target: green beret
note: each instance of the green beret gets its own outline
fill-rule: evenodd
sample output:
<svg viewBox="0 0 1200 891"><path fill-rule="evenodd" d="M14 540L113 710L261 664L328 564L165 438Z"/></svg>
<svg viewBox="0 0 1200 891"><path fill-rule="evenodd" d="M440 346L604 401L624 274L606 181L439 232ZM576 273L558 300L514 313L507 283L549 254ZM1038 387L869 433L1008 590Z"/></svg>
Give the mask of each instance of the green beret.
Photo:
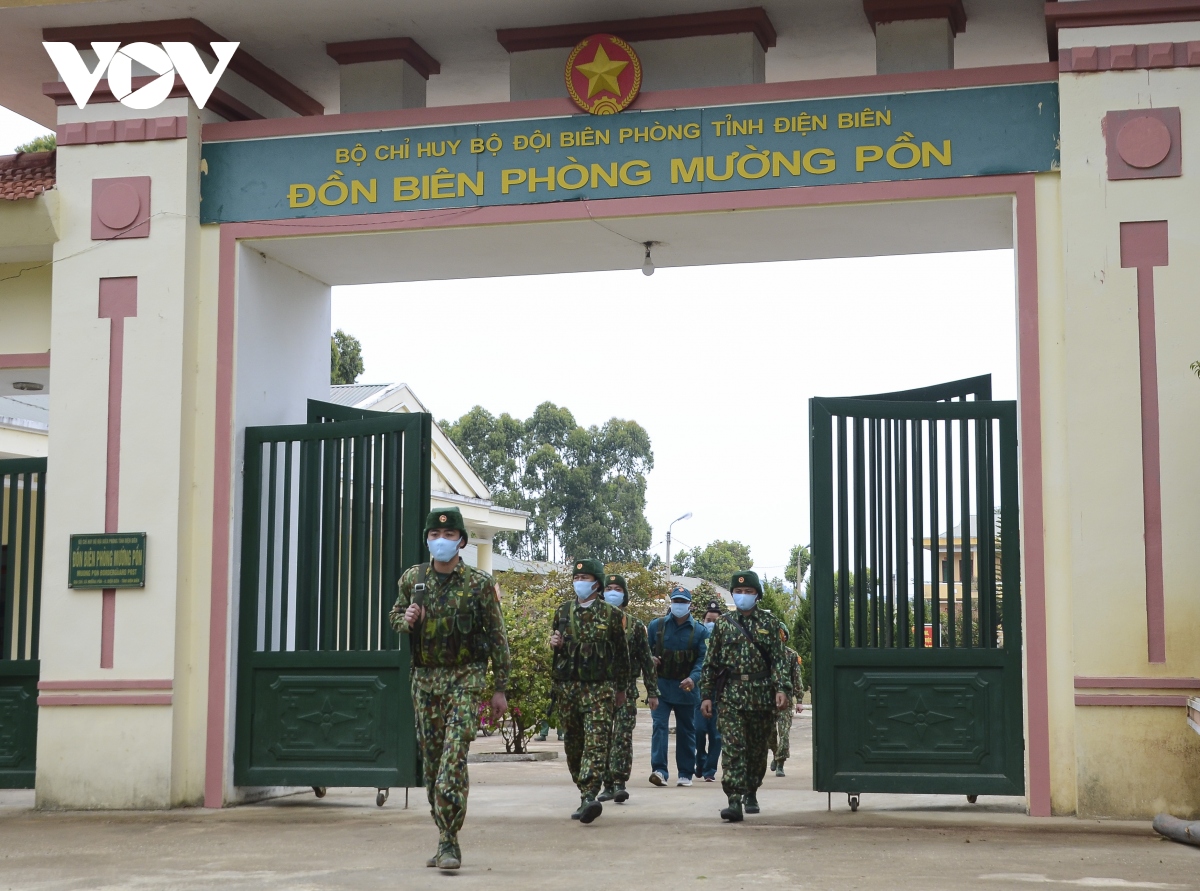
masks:
<svg viewBox="0 0 1200 891"><path fill-rule="evenodd" d="M753 587L761 597L763 593L762 585L758 576L754 571L747 570L736 572L732 577L730 588L731 592L734 588L741 587Z"/></svg>
<svg viewBox="0 0 1200 891"><path fill-rule="evenodd" d="M627 605L629 600L629 593L626 580L622 575L616 574L607 574L604 579L604 587L607 588L612 585L619 585L624 594L624 598L622 602L622 606Z"/></svg>
<svg viewBox="0 0 1200 891"><path fill-rule="evenodd" d="M605 576L604 566L601 561L594 559L583 559L574 561L572 572L573 576L581 573L591 575L598 581L602 580Z"/></svg>
<svg viewBox="0 0 1200 891"><path fill-rule="evenodd" d="M443 508L430 511L425 524L424 534L427 535L429 531L436 529L448 529L460 531L465 541L468 535L465 523L459 508Z"/></svg>

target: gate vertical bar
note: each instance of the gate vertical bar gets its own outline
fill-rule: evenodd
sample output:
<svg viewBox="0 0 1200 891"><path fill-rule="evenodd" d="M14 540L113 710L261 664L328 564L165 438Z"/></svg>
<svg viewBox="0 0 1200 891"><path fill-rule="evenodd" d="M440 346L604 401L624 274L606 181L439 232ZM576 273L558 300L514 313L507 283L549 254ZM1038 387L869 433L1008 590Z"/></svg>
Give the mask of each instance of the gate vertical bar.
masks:
<svg viewBox="0 0 1200 891"><path fill-rule="evenodd" d="M368 454L370 438L361 436L354 439L352 529L352 557L350 575L351 582L349 603L350 619L350 649L357 650L365 648L366 642L367 584L369 495L368 470L373 465Z"/></svg>
<svg viewBox="0 0 1200 891"><path fill-rule="evenodd" d="M873 419L868 421L869 439L869 456L868 461L870 510L868 519L869 525L869 545L870 559L868 563L870 594L870 638L868 645L872 647L880 646L880 594L878 582L879 572L879 556L881 544L879 532L880 513L879 496L879 422Z"/></svg>
<svg viewBox="0 0 1200 891"><path fill-rule="evenodd" d="M32 523L33 489L33 471L28 471L23 474L23 488L20 548L19 552L20 578L20 590L17 595L14 613L17 636L15 655L17 659L27 659L28 629L32 596L31 575L31 567L33 551L30 538Z"/></svg>
<svg viewBox="0 0 1200 891"><path fill-rule="evenodd" d="M833 724L825 720L826 708L834 708L832 657L834 650L835 621L834 608L834 528L833 467L834 463L832 429L833 417L815 398L809 401L810 423L810 527L812 531L812 644L814 664L813 690L813 764L814 778L818 784L827 784L831 778L833 765L832 734ZM822 703L822 709L817 709L817 702Z"/></svg>
<svg viewBox="0 0 1200 891"><path fill-rule="evenodd" d="M942 646L941 623L941 551L939 532L939 502L938 479L939 468L938 451L938 429L936 420L929 420L928 424L929 436L929 495L931 551L931 620L933 627L933 646L938 649Z"/></svg>
<svg viewBox="0 0 1200 891"><path fill-rule="evenodd" d="M895 463L897 475L896 498L896 554L895 587L898 602L899 646L903 648L910 646L910 617L908 587L908 531L907 527L908 483L907 469L908 463L908 427L906 419L897 419L896 424L896 456Z"/></svg>
<svg viewBox="0 0 1200 891"><path fill-rule="evenodd" d="M7 660L13 658L12 652L13 606L16 590L14 564L17 523L17 495L18 487L16 473L0 476L0 485L5 486L0 491L2 498L4 528L7 530L7 570L4 580L3 614L0 618L0 659Z"/></svg>
<svg viewBox="0 0 1200 891"><path fill-rule="evenodd" d="M958 422L960 442L960 507L962 531L960 546L960 567L962 602L962 638L966 646L971 647L975 645L974 640L972 616L972 605L971 514L971 470L969 434L971 426L969 420L963 419Z"/></svg>
<svg viewBox="0 0 1200 891"><path fill-rule="evenodd" d="M837 519L838 529L836 578L837 582L837 617L840 647L850 647L849 598L849 567L850 559L849 544L847 444L846 439L846 419L839 415L834 417L837 427Z"/></svg>
<svg viewBox="0 0 1200 891"><path fill-rule="evenodd" d="M292 451L292 441L282 443L284 454L284 462L283 475L284 489L282 522L283 534L282 546L279 619L280 633L279 649L285 651L289 650L288 640L289 622L290 576L291 542L293 528L292 517L292 468L293 464Z"/></svg>
<svg viewBox="0 0 1200 891"><path fill-rule="evenodd" d="M895 557L894 538L895 513L894 509L895 491L895 479L893 461L894 422L888 420L883 423L884 512L885 524L883 539L884 552L883 577L881 581L885 594L884 609L884 624L885 630L883 646L890 648L895 644L895 631L894 616L895 596L893 577Z"/></svg>
<svg viewBox="0 0 1200 891"><path fill-rule="evenodd" d="M854 561L854 647L867 646L866 633L869 609L867 605L866 552L865 444L864 435L864 421L860 418L852 418L854 459L853 473Z"/></svg>
<svg viewBox="0 0 1200 891"><path fill-rule="evenodd" d="M924 503L923 494L924 484L922 470L924 456L922 432L922 422L915 418L912 422L912 461L911 466L912 522L913 596L914 620L914 647L924 648L925 644L924 627L927 621L925 608L923 543L924 533Z"/></svg>
<svg viewBox="0 0 1200 891"><path fill-rule="evenodd" d="M44 528L46 481L46 470L37 472L37 490L34 525L35 529L33 542L34 548L32 606L32 630L30 659L40 659L40 616L42 573L44 546Z"/></svg>
<svg viewBox="0 0 1200 891"><path fill-rule="evenodd" d="M954 489L953 472L954 466L953 431L953 422L947 418L945 422L945 500L946 516L945 520L946 532L947 563L945 573L947 584L947 632L949 648L957 647L955 599L955 579L960 573L956 573L955 558L955 549L953 536L954 514Z"/></svg>

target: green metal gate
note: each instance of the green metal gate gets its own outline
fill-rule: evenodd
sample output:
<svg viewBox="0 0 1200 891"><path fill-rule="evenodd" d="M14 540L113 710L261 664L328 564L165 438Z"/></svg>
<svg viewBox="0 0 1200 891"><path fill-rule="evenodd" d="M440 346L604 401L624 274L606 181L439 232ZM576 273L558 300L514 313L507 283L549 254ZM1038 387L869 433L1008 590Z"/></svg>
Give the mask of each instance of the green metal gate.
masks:
<svg viewBox="0 0 1200 891"><path fill-rule="evenodd" d="M424 558L422 530L430 499L431 415L363 411L310 400L308 424L247 428L244 465L234 783L245 785L410 787L418 784L414 721L410 690L408 643L390 629L387 619L401 571Z"/></svg>
<svg viewBox="0 0 1200 891"><path fill-rule="evenodd" d="M0 788L34 788L37 728L37 687L39 676L39 635L45 492L47 462L44 458L0 460Z"/></svg>
<svg viewBox="0 0 1200 891"><path fill-rule="evenodd" d="M817 791L846 792L855 810L860 792L988 794L1024 794L1016 402L992 401L990 375L922 389L856 398L815 398L810 401L814 640L814 778Z"/></svg>

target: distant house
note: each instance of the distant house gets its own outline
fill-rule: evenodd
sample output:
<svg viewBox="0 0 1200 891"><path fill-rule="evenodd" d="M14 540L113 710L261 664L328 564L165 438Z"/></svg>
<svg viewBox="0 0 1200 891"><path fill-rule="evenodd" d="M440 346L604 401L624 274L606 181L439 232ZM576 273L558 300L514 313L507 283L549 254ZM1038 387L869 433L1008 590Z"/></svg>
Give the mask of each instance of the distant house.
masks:
<svg viewBox="0 0 1200 891"><path fill-rule="evenodd" d="M45 395L23 395L0 396L0 459L35 457L46 457L48 450L49 418L49 397Z"/></svg>
<svg viewBox="0 0 1200 891"><path fill-rule="evenodd" d="M726 588L701 578L678 575L671 575L670 580L673 584L682 586L692 592L701 584L706 584L714 589L724 603L727 609L732 610L734 606L731 592Z"/></svg>
<svg viewBox="0 0 1200 891"><path fill-rule="evenodd" d="M435 423L432 430L431 507L459 507L468 526L469 543L463 554L466 563L488 572L546 572L548 565L534 561L515 560L493 552L493 537L500 533L525 531L529 513L495 505L486 486L451 440ZM430 411L405 383L388 384L355 384L331 386L330 401L337 404L372 411L409 413Z"/></svg>

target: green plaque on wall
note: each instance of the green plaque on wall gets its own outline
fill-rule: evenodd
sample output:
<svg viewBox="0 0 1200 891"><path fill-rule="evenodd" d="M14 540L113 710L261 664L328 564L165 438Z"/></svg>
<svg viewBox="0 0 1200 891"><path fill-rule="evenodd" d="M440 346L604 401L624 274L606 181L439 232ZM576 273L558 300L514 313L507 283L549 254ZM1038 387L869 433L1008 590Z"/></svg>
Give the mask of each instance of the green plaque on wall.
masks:
<svg viewBox="0 0 1200 891"><path fill-rule="evenodd" d="M104 533L100 534L75 534L70 537L70 557L68 587L91 589L137 588L145 586L146 533Z"/></svg>

